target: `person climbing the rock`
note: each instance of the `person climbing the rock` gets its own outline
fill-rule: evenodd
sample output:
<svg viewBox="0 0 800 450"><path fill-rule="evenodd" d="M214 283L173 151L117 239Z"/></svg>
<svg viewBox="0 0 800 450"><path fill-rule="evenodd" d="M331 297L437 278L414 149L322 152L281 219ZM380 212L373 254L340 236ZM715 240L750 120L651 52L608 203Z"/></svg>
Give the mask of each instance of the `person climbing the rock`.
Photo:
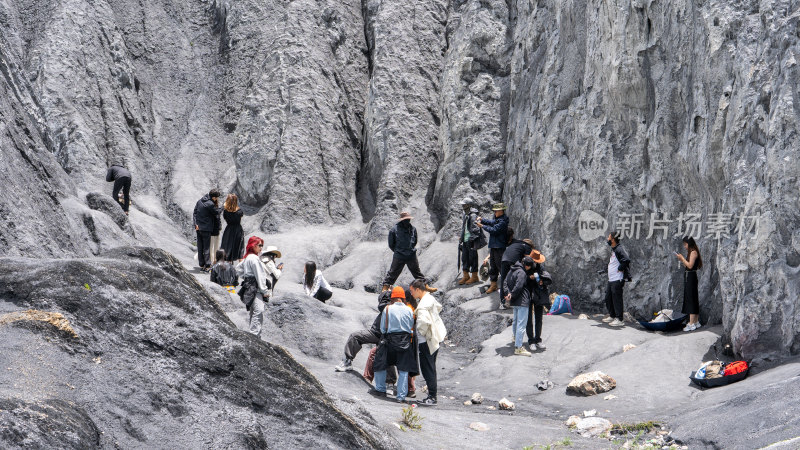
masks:
<svg viewBox="0 0 800 450"><path fill-rule="evenodd" d="M263 323L263 314L265 310L265 303L269 301L271 290L267 282L266 270L258 255L263 247L263 240L256 236L251 236L248 241L244 260L236 266L236 274L242 278L242 285L239 292L241 298L250 314L248 331L256 336L260 335Z"/></svg>
<svg viewBox="0 0 800 450"><path fill-rule="evenodd" d="M472 197L466 197L460 202L463 210L462 225L458 248L460 256L459 263L463 273L462 277L458 282L459 285L468 285L480 282L478 269L479 263L478 250L486 245L486 239L481 229L477 225L477 220L479 212L474 206L475 203Z"/></svg>
<svg viewBox="0 0 800 450"><path fill-rule="evenodd" d="M698 283L697 270L702 268L703 264L698 247L693 237L689 236L685 236L682 240L684 249L688 252L686 257L676 252L677 259L681 262L684 267L684 291L682 313L689 315L689 322L682 331L693 331L701 327L699 320L700 306L699 306Z"/></svg>
<svg viewBox="0 0 800 450"><path fill-rule="evenodd" d="M503 280L514 263L521 261L524 256L530 254L533 248L532 242L528 239L520 240L514 238L515 232L513 228L509 226L507 229L507 245L502 257L500 268L499 279ZM505 289L503 284L500 284L500 309L505 309L509 306L505 304Z"/></svg>
<svg viewBox="0 0 800 450"><path fill-rule="evenodd" d="M382 291L389 290L401 273L403 268L407 266L415 279L426 279L420 269L416 251L417 237L417 232L415 227L410 223L413 218L408 212L402 212L398 221L389 232L388 239L389 248L393 251L393 257L390 268L387 273L383 281ZM427 285L427 289L433 293L438 290Z"/></svg>
<svg viewBox="0 0 800 450"><path fill-rule="evenodd" d="M213 257L212 264L216 263L216 251L221 247L221 234L222 224L221 215L223 208L220 204L219 197L212 199L214 204L215 210L213 217L213 226L210 237L209 250L209 254Z"/></svg>
<svg viewBox="0 0 800 450"><path fill-rule="evenodd" d="M244 252L244 235L241 223L243 212L238 205L238 198L236 194L228 194L224 203L223 219L225 220L226 225L221 242L221 248L225 250L226 260L231 261L237 261L242 259Z"/></svg>
<svg viewBox="0 0 800 450"><path fill-rule="evenodd" d="M507 230L509 223L509 218L505 213L506 207L504 203L495 203L492 208L495 218L485 219L479 216L477 219L478 226L489 233L489 240L488 244L490 255L490 286L485 293L490 294L498 290L498 279L503 255L508 241ZM499 284L503 285L503 279L499 279Z"/></svg>
<svg viewBox="0 0 800 450"><path fill-rule="evenodd" d="M421 403L425 405L437 405L437 384L436 361L440 343L444 341L447 333L446 328L440 316L442 306L426 289L425 280L417 279L412 282L409 289L412 295L418 302L415 310L416 324L416 337L419 348L419 364L422 375L426 382L428 390L428 395Z"/></svg>
<svg viewBox="0 0 800 450"><path fill-rule="evenodd" d="M345 345L344 358L341 364L335 367L336 372L343 372L353 370L352 363L364 344L378 344L381 336L380 325L381 314L383 310L391 301L391 292L387 291L383 291L379 295L378 309L379 313L376 317L370 329L357 331L350 334Z"/></svg>
<svg viewBox="0 0 800 450"><path fill-rule="evenodd" d="M624 284L626 280L630 281L631 279L629 267L630 263L630 259L620 243L621 235L618 231L608 235L607 242L612 250L608 266L608 284L605 299L606 307L609 313L602 321L614 327L620 327L624 326L624 314L623 291Z"/></svg>
<svg viewBox="0 0 800 450"><path fill-rule="evenodd" d="M526 332L529 347L532 351L534 347L538 350L545 350L546 346L543 344L541 336L542 332L542 324L545 307L549 304L549 296L548 287L552 282L552 278L549 272L545 271L543 265L546 260L545 256L537 250L533 249L528 257L532 259L533 265L531 270L528 274L528 288L530 292L531 305L528 309L528 314L526 328Z"/></svg>
<svg viewBox="0 0 800 450"><path fill-rule="evenodd" d="M130 197L130 190L132 178L130 171L121 164L114 163L108 168L105 181L114 183L112 193L112 197L122 208L126 215L129 215ZM121 190L123 198L122 202L119 201L119 194Z"/></svg>
<svg viewBox="0 0 800 450"><path fill-rule="evenodd" d="M209 271L211 266L210 243L211 235L215 226L215 215L218 216L218 211L215 199L220 198L220 192L216 189L212 189L208 194L203 196L196 204L193 213L193 224L196 231L197 238L198 262L201 269L205 271Z"/></svg>
<svg viewBox="0 0 800 450"><path fill-rule="evenodd" d="M281 276L284 265L283 263L277 264L275 260L282 257L281 252L274 246L269 246L264 249L261 255L261 260L264 265L267 276L267 281L270 286L273 293L274 293L276 284L278 280Z"/></svg>
<svg viewBox="0 0 800 450"><path fill-rule="evenodd" d="M225 251L221 249L216 251L216 263L212 266L210 274L210 281L226 288L229 293L235 293L235 287L238 286L238 277L235 269L230 263L225 260Z"/></svg>
<svg viewBox="0 0 800 450"><path fill-rule="evenodd" d="M303 286L306 294L324 303L333 296L330 286L323 276L322 271L317 269L316 263L312 261L308 261L305 265L304 270Z"/></svg>
<svg viewBox="0 0 800 450"><path fill-rule="evenodd" d="M416 348L413 342L412 337L414 326L414 315L410 308L404 303L405 297L405 290L398 286L393 288L391 298L391 303L385 307L382 313L380 322L381 338L374 362L374 370L375 388L369 392L377 396L386 396L386 373L389 366L395 365L398 371L396 400L400 403L406 403L406 397L408 393L408 380L409 372L417 372Z"/></svg>
<svg viewBox="0 0 800 450"><path fill-rule="evenodd" d="M530 306L530 291L528 286L529 272L532 273L534 263L530 256L525 256L522 261L513 264L507 276L504 281L506 289L506 300L513 308L513 317L512 328L515 350L514 354L522 356L531 356L531 353L523 347L523 339L525 334L527 322L529 314L528 310Z"/></svg>

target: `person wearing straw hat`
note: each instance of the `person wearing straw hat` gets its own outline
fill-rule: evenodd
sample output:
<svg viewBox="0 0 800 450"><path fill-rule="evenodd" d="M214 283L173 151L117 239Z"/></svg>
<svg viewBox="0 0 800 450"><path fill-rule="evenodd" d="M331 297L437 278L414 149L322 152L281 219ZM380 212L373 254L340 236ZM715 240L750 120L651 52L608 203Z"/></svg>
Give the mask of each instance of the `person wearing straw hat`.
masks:
<svg viewBox="0 0 800 450"><path fill-rule="evenodd" d="M542 266L546 259L540 251L533 249L529 256L533 263L533 265L529 274L528 286L530 290L531 306L528 311L528 319L526 325L526 333L528 340L529 347L532 351L534 346L537 350L545 350L546 348L542 341L541 335L542 331L542 320L544 313L545 306L549 303L548 286L552 283L552 277Z"/></svg>
<svg viewBox="0 0 800 450"><path fill-rule="evenodd" d="M401 273L404 267L407 267L415 279L426 279L419 266L416 250L417 238L417 232L415 227L410 223L413 218L409 212L402 212L398 221L389 232L388 241L389 247L393 252L393 257L391 265L383 281L382 291L389 290ZM426 288L431 292L437 291L437 289L426 285Z"/></svg>
<svg viewBox="0 0 800 450"><path fill-rule="evenodd" d="M498 290L498 282L503 254L508 243L507 230L509 223L509 219L505 212L507 208L505 204L501 202L493 205L494 218L486 219L479 217L477 219L477 225L490 234L488 244L490 255L490 286L485 293L490 294ZM502 287L503 281L504 280L500 279L499 282ZM501 294L505 293L501 290Z"/></svg>
<svg viewBox="0 0 800 450"><path fill-rule="evenodd" d="M269 281L272 289L274 290L276 284L282 273L284 264L282 263L276 265L275 259L283 256L276 246L267 246L261 254L261 260L266 270L267 277L269 277Z"/></svg>

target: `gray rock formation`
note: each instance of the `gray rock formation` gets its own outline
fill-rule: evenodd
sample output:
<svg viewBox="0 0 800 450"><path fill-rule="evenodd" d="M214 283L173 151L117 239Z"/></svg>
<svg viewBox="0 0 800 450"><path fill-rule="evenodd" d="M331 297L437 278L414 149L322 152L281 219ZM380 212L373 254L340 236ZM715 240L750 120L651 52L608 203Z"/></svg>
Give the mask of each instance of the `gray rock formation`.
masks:
<svg viewBox="0 0 800 450"><path fill-rule="evenodd" d="M173 257L158 249L120 247L95 259L39 260L2 257L0 279L0 351L3 368L0 372L0 442L4 448L36 446L83 448L175 446L185 448L204 447L295 448L302 447L343 448L396 447L394 440L373 430L368 434L334 406L317 380L284 349L267 343L233 326L219 305ZM65 320L5 320L9 313L31 310L63 314Z"/></svg>

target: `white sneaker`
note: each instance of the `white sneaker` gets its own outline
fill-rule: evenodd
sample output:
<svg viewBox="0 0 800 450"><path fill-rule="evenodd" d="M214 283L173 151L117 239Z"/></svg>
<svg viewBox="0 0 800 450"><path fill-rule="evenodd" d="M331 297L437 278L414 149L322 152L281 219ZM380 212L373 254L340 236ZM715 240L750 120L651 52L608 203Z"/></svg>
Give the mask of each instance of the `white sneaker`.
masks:
<svg viewBox="0 0 800 450"><path fill-rule="evenodd" d="M619 319L614 318L612 322L609 323L610 326L615 327L620 327L624 326L624 322L619 320Z"/></svg>
<svg viewBox="0 0 800 450"><path fill-rule="evenodd" d="M524 356L525 356L529 357L533 355L523 347L518 347L520 348L516 348L514 353L515 355Z"/></svg>
<svg viewBox="0 0 800 450"><path fill-rule="evenodd" d="M701 328L701 324L698 322L694 324L694 328L695 330Z"/></svg>
<svg viewBox="0 0 800 450"><path fill-rule="evenodd" d="M499 308L501 310L505 310L509 308L505 305L505 304L501 302Z"/></svg>
<svg viewBox="0 0 800 450"><path fill-rule="evenodd" d="M694 325L692 324L687 324L683 329L684 332L687 332L692 331L696 329Z"/></svg>
<svg viewBox="0 0 800 450"><path fill-rule="evenodd" d="M602 320L602 322L606 323L610 323L611 322L615 319L609 315L606 315Z"/></svg>

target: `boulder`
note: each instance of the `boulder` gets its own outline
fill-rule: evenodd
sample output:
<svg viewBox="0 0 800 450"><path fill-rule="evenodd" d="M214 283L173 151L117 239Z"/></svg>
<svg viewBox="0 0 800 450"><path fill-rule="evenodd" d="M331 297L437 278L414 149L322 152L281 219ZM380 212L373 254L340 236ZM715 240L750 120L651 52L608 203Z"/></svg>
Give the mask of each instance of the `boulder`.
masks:
<svg viewBox="0 0 800 450"><path fill-rule="evenodd" d="M599 371L592 372L579 375L570 382L567 387L567 392L575 393L579 395L590 396L609 391L616 387L616 381L611 377Z"/></svg>
<svg viewBox="0 0 800 450"><path fill-rule="evenodd" d="M586 418L581 418L575 423L574 430L578 433L585 437L598 437L608 432L613 426L609 420L599 417L588 417Z"/></svg>
<svg viewBox="0 0 800 450"><path fill-rule="evenodd" d="M516 408L515 407L514 403L509 400L505 398L504 398L499 401L499 408L502 410L513 410Z"/></svg>
<svg viewBox="0 0 800 450"><path fill-rule="evenodd" d="M482 403L484 398L483 397L480 393L474 393L471 398L471 400L470 400L472 404L480 404Z"/></svg>
<svg viewBox="0 0 800 450"><path fill-rule="evenodd" d="M479 431L489 431L490 427L486 424L481 422L471 422L469 426L472 430Z"/></svg>

